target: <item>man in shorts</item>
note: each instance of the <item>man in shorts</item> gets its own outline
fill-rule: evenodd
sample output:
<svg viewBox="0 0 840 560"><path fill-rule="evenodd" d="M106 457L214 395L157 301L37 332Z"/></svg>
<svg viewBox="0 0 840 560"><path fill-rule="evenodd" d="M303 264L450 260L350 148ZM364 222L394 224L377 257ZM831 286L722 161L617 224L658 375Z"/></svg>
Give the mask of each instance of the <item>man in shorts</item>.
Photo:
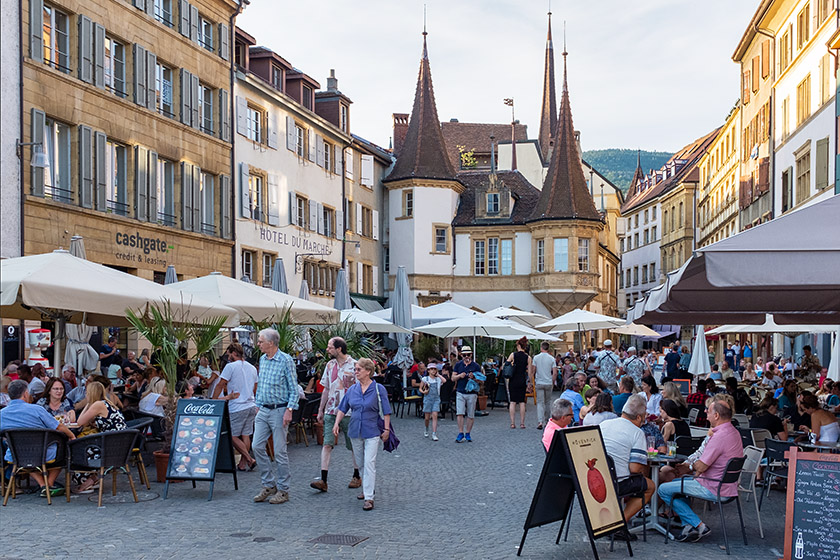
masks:
<svg viewBox="0 0 840 560"><path fill-rule="evenodd" d="M475 411L477 399L477 391L467 391L468 379L475 379L475 373L482 374L481 366L472 361L472 349L468 346L463 346L461 350L462 360L456 363L451 380L456 381L456 415L459 432L455 443L472 442L470 433L474 423ZM466 414L466 424L464 419Z"/></svg>
<svg viewBox="0 0 840 560"><path fill-rule="evenodd" d="M238 466L239 470L253 469L256 465L256 461L249 452L252 443L250 439L254 432L254 423L258 409L255 400L255 394L258 377L256 368L244 359L244 351L240 343L231 343L226 350L229 361L225 366L219 378L213 393L213 399L223 398L227 399L230 416L232 443L241 456ZM224 391L227 397L220 397Z"/></svg>
<svg viewBox="0 0 840 560"><path fill-rule="evenodd" d="M327 352L332 359L327 363L320 381L324 388L319 405L318 421L324 423L324 441L321 454L321 478L310 483L311 487L325 493L328 489L327 480L332 450L336 444L336 438L333 432L338 408L347 390L356 382L355 373L355 360L347 354L347 343L342 337L334 337L328 341ZM352 452L354 471L348 488L360 488L361 480L348 432L350 420L349 410L339 424L339 430L344 433L345 447Z"/></svg>

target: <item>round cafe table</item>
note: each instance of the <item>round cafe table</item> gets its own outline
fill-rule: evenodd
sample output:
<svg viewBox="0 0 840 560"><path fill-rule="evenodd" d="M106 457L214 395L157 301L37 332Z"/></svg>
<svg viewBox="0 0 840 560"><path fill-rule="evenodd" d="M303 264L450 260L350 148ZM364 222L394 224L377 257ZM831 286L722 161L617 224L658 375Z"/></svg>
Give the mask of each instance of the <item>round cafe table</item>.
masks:
<svg viewBox="0 0 840 560"><path fill-rule="evenodd" d="M797 445L802 448L831 453L840 453L840 442L820 442L812 443L808 441L804 441L802 442L798 442Z"/></svg>
<svg viewBox="0 0 840 560"><path fill-rule="evenodd" d="M648 455L648 464L651 468L651 479L654 484L655 490L651 498L650 505L652 522L647 525L647 529L653 529L657 531L671 539L674 538L659 521L658 510L658 502L659 472L661 467L667 465L671 465L685 461L687 457L683 455L677 455L671 456L659 453L656 457ZM631 532L638 533L642 531L642 525L631 528Z"/></svg>

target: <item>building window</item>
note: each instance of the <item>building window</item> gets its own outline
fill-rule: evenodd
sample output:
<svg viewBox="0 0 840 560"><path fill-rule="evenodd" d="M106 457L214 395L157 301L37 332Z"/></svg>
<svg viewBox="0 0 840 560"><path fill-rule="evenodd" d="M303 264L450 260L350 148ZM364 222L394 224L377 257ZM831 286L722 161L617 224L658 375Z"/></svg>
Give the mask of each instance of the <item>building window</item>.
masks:
<svg viewBox="0 0 840 560"><path fill-rule="evenodd" d="M314 261L306 261L304 269L304 277L309 287L310 294L315 295L334 295L334 288L336 278L339 268L336 266ZM357 270L355 266L349 266L350 274L348 280L351 286L354 285L353 271Z"/></svg>
<svg viewBox="0 0 840 560"><path fill-rule="evenodd" d="M623 237L619 239L619 248L621 253L623 253L624 252L625 238L624 239Z"/></svg>
<svg viewBox="0 0 840 560"><path fill-rule="evenodd" d="M657 209L656 207L652 207L651 210L651 219L654 220L656 219L657 215Z"/></svg>
<svg viewBox="0 0 840 560"><path fill-rule="evenodd" d="M246 128L247 132L246 137L255 142L261 143L263 139L262 124L262 112L254 107L248 106L246 112Z"/></svg>
<svg viewBox="0 0 840 560"><path fill-rule="evenodd" d="M666 210L663 215L664 219L663 220L663 230L666 234L668 231L668 211Z"/></svg>
<svg viewBox="0 0 840 560"><path fill-rule="evenodd" d="M272 66L272 86L279 91L283 91L283 71L280 67L276 66Z"/></svg>
<svg viewBox="0 0 840 560"><path fill-rule="evenodd" d="M43 6L43 33L44 63L66 73L70 73L69 62L69 19L66 14L48 5Z"/></svg>
<svg viewBox="0 0 840 560"><path fill-rule="evenodd" d="M627 268L625 272L626 274L625 286L627 287L631 286L631 269Z"/></svg>
<svg viewBox="0 0 840 560"><path fill-rule="evenodd" d="M499 193L487 193L486 198L487 204L487 214L498 214L500 210L500 197Z"/></svg>
<svg viewBox="0 0 840 560"><path fill-rule="evenodd" d="M253 279L253 266L254 252L247 250L243 250L242 255L242 277L250 280Z"/></svg>
<svg viewBox="0 0 840 560"><path fill-rule="evenodd" d="M501 275L509 275L513 274L513 262L512 258L513 246L513 240L509 239L503 239L501 242Z"/></svg>
<svg viewBox="0 0 840 560"><path fill-rule="evenodd" d="M787 68L791 61L791 33L789 29L780 37L778 46L779 52L780 73L783 72Z"/></svg>
<svg viewBox="0 0 840 560"><path fill-rule="evenodd" d="M810 37L810 6L807 2L804 8L799 13L797 17L797 48L800 49L807 43Z"/></svg>
<svg viewBox="0 0 840 560"><path fill-rule="evenodd" d="M174 214L174 179L175 163L171 161L160 158L157 159L157 179L156 183L157 201L157 221L165 225L174 227L176 222L176 217Z"/></svg>
<svg viewBox="0 0 840 560"><path fill-rule="evenodd" d="M123 215L127 215L129 207L127 203L127 183L126 160L127 151L126 146L109 141L106 145L106 194L107 210L116 214Z"/></svg>
<svg viewBox="0 0 840 560"><path fill-rule="evenodd" d="M652 226L651 231L651 242L656 242L657 240L657 226Z"/></svg>
<svg viewBox="0 0 840 560"><path fill-rule="evenodd" d="M335 212L332 208L322 207L323 214L324 228L323 235L330 237L334 236L335 228L334 224L335 222Z"/></svg>
<svg viewBox="0 0 840 560"><path fill-rule="evenodd" d="M633 269L633 284L634 286L638 285L639 281L639 268L640 267L636 266Z"/></svg>
<svg viewBox="0 0 840 560"><path fill-rule="evenodd" d="M800 204L810 196L811 188L810 176L811 172L810 149L808 149L796 156L796 204Z"/></svg>
<svg viewBox="0 0 840 560"><path fill-rule="evenodd" d="M404 190L402 198L402 217L413 217L413 190Z"/></svg>
<svg viewBox="0 0 840 560"><path fill-rule="evenodd" d="M797 127L811 115L811 97L810 74L797 86Z"/></svg>
<svg viewBox="0 0 840 560"><path fill-rule="evenodd" d="M199 84L199 109L201 116L201 130L206 133L210 134L214 134L214 128L213 117L214 113L213 108L213 90L209 87L203 84Z"/></svg>
<svg viewBox="0 0 840 560"><path fill-rule="evenodd" d="M647 208L644 213L644 223L647 224L648 224L649 220L649 211Z"/></svg>
<svg viewBox="0 0 840 560"><path fill-rule="evenodd" d="M641 282L644 284L648 283L648 270L647 265L643 265L641 268L641 272L642 276Z"/></svg>
<svg viewBox="0 0 840 560"><path fill-rule="evenodd" d="M640 233L636 232L633 237L634 243L634 245L637 249L640 245L639 240L639 234Z"/></svg>
<svg viewBox="0 0 840 560"><path fill-rule="evenodd" d="M474 242L474 275L485 275L485 240L478 240Z"/></svg>
<svg viewBox="0 0 840 560"><path fill-rule="evenodd" d="M120 97L124 97L127 95L125 83L125 52L124 45L115 40L110 37L106 36L104 44L104 80L106 88Z"/></svg>
<svg viewBox="0 0 840 560"><path fill-rule="evenodd" d="M656 281L656 267L655 263L652 262L648 267L649 271L649 280L652 282Z"/></svg>
<svg viewBox="0 0 840 560"><path fill-rule="evenodd" d="M169 27L173 27L171 0L154 0L154 18Z"/></svg>
<svg viewBox="0 0 840 560"><path fill-rule="evenodd" d="M270 288L272 283L273 263L273 255L264 252L262 260L263 261L262 268L262 287Z"/></svg>
<svg viewBox="0 0 840 560"><path fill-rule="evenodd" d="M554 272L565 272L569 270L568 239L566 238L556 238L553 240L554 246Z"/></svg>
<svg viewBox="0 0 840 560"><path fill-rule="evenodd" d="M214 52L214 23L203 17L199 17L199 43L207 50Z"/></svg>
<svg viewBox="0 0 840 560"><path fill-rule="evenodd" d="M295 144L295 150L296 154L300 157L304 157L305 147L305 137L304 130L301 126L295 125L295 135L296 139Z"/></svg>
<svg viewBox="0 0 840 560"><path fill-rule="evenodd" d="M390 271L390 254L388 245L383 245L382 249L383 251L383 268L386 273Z"/></svg>
<svg viewBox="0 0 840 560"><path fill-rule="evenodd" d="M372 211L369 207L361 206L362 214L362 230L361 234L366 237L373 237L372 228Z"/></svg>
<svg viewBox="0 0 840 560"><path fill-rule="evenodd" d="M590 267L589 263L590 257L589 253L590 241L588 238L580 238L578 241L578 268L579 272L588 272Z"/></svg>
<svg viewBox="0 0 840 560"><path fill-rule="evenodd" d="M324 161L324 169L328 171L332 171L332 161L333 145L326 142L323 143Z"/></svg>
<svg viewBox="0 0 840 560"><path fill-rule="evenodd" d="M650 241L650 235L649 237L650 231L647 229L646 228L643 232L643 240L645 245L647 245Z"/></svg>
<svg viewBox="0 0 840 560"><path fill-rule="evenodd" d="M305 108L311 110L312 108L312 88L308 86L304 85L302 88L302 103Z"/></svg>
<svg viewBox="0 0 840 560"><path fill-rule="evenodd" d="M340 129L347 134L348 130L348 109L346 105L342 104L340 106Z"/></svg>
<svg viewBox="0 0 840 560"><path fill-rule="evenodd" d="M446 227L434 227L435 237L434 241L435 245L435 253L448 253L448 231Z"/></svg>
<svg viewBox="0 0 840 560"><path fill-rule="evenodd" d="M298 195L295 199L296 201L296 213L297 219L296 224L302 228L306 228L307 218L307 199Z"/></svg>
<svg viewBox="0 0 840 560"><path fill-rule="evenodd" d="M366 294L373 294L373 275L372 266L367 264L363 264L362 269L362 292Z"/></svg>
<svg viewBox="0 0 840 560"><path fill-rule="evenodd" d="M172 97L173 89L173 73L172 69L158 62L156 65L156 79L155 83L156 95L156 107L157 111L166 116L171 118L175 116L172 107L173 101Z"/></svg>
<svg viewBox="0 0 840 560"><path fill-rule="evenodd" d="M831 55L827 54L821 58L819 67L820 85L820 106L826 103L834 93L834 89L832 86L831 82L833 66Z"/></svg>
<svg viewBox="0 0 840 560"><path fill-rule="evenodd" d="M685 224L684 215L684 203L680 201L679 206L679 217L678 226L679 228L683 228Z"/></svg>
<svg viewBox="0 0 840 560"><path fill-rule="evenodd" d="M216 232L215 228L214 213L215 200L214 191L214 176L208 173L202 172L201 175L200 187L201 191L200 195L201 225L201 231L206 234L214 236Z"/></svg>
<svg viewBox="0 0 840 560"><path fill-rule="evenodd" d="M263 178L257 175L249 175L248 188L249 189L248 193L250 205L250 219L258 220L262 220L263 212L262 214Z"/></svg>
<svg viewBox="0 0 840 560"><path fill-rule="evenodd" d="M47 167L43 169L44 177L44 196L62 202L72 202L71 165L71 148L70 127L48 118L45 120L44 135L44 144L43 148L48 160Z"/></svg>
<svg viewBox="0 0 840 560"><path fill-rule="evenodd" d="M538 274L545 271L545 243L543 239L539 239L541 240L537 240L537 261L536 266Z"/></svg>
<svg viewBox="0 0 840 560"><path fill-rule="evenodd" d="M498 275L499 270L498 266L499 260L499 238L491 238L487 240L487 273L490 275Z"/></svg>
<svg viewBox="0 0 840 560"><path fill-rule="evenodd" d="M634 219L634 227L637 228L639 227L639 215L640 214L636 213Z"/></svg>

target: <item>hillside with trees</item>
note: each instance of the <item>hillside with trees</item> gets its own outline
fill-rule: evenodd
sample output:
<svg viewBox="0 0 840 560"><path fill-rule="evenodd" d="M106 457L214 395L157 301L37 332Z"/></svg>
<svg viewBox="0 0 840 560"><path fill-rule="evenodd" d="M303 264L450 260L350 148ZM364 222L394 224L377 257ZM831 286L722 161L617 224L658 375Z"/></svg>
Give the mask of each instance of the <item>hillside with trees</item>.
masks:
<svg viewBox="0 0 840 560"><path fill-rule="evenodd" d="M606 149L602 150L583 151L583 159L590 164L624 192L628 190L636 168L639 151L631 149ZM651 169L659 169L673 154L668 152L650 151L641 150L641 164L643 171L647 172Z"/></svg>

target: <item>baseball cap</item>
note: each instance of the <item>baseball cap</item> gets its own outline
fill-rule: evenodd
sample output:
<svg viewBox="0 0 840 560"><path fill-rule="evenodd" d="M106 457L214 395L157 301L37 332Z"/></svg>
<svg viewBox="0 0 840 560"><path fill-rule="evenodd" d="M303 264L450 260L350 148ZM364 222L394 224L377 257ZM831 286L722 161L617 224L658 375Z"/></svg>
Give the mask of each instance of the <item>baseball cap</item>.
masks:
<svg viewBox="0 0 840 560"><path fill-rule="evenodd" d="M611 339L607 339L603 341L603 345L606 346L611 347L612 345L613 344Z"/></svg>
<svg viewBox="0 0 840 560"><path fill-rule="evenodd" d="M438 364L434 362L427 364L427 369L433 369L438 370L439 368Z"/></svg>

